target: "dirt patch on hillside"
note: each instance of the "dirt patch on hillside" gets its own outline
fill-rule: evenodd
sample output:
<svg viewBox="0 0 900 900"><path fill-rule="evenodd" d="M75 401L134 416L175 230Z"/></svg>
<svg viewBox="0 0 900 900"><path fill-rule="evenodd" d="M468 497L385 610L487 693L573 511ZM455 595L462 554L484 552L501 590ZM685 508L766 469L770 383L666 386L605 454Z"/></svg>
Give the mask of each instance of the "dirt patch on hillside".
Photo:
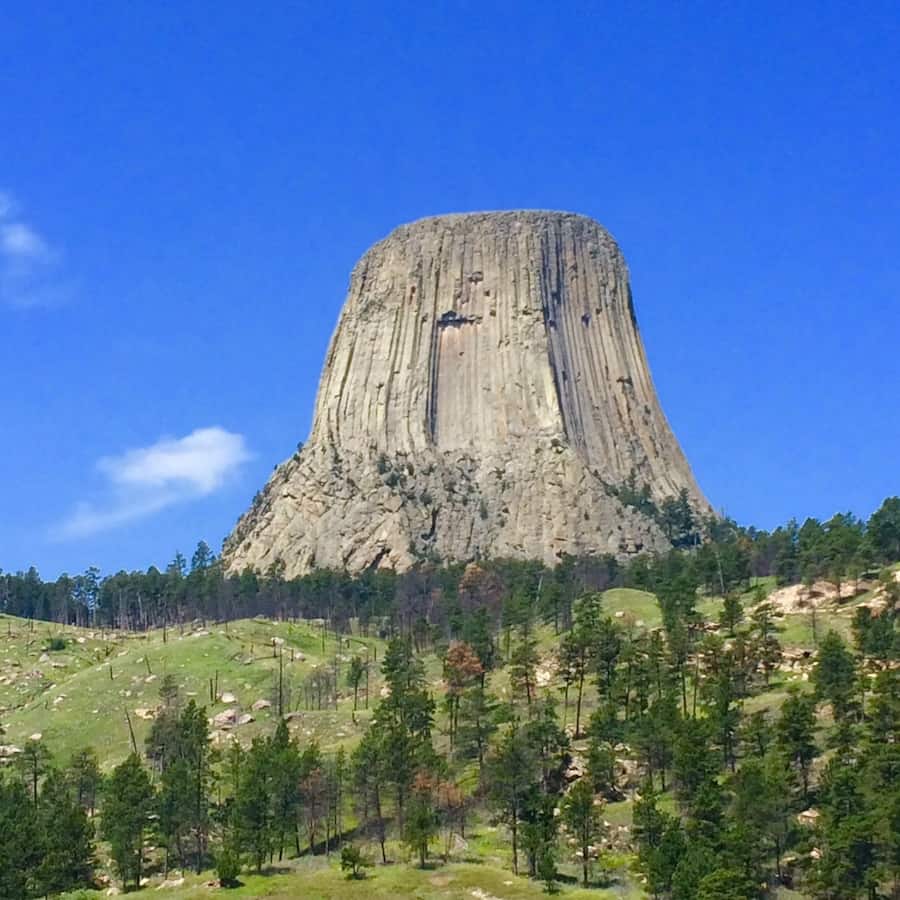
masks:
<svg viewBox="0 0 900 900"><path fill-rule="evenodd" d="M806 612L813 608L817 609L829 605L847 602L872 589L874 585L870 582L860 580L841 583L839 594L834 584L823 581L818 581L811 585L792 585L773 591L767 598L767 602L778 612L785 614L793 614Z"/></svg>

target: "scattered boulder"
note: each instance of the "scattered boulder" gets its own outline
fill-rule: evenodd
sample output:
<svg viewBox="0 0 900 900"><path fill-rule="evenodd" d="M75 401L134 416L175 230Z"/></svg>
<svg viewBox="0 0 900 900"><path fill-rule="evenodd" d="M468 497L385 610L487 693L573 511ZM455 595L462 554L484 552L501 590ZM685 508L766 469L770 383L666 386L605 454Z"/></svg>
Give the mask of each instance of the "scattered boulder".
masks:
<svg viewBox="0 0 900 900"><path fill-rule="evenodd" d="M248 713L244 713L239 716L236 720L236 726L244 726L251 723L255 721L255 717Z"/></svg>
<svg viewBox="0 0 900 900"><path fill-rule="evenodd" d="M239 712L236 708L229 708L218 714L212 718L211 723L215 728L227 728L231 727L236 723Z"/></svg>
<svg viewBox="0 0 900 900"><path fill-rule="evenodd" d="M578 756L573 756L567 768L563 773L563 777L566 782L572 782L584 776L586 772L586 766L584 760Z"/></svg>
<svg viewBox="0 0 900 900"><path fill-rule="evenodd" d="M229 692L223 692L220 697L221 702L228 704L233 704L237 702L237 697L233 693Z"/></svg>
<svg viewBox="0 0 900 900"><path fill-rule="evenodd" d="M253 711L259 711L271 708L272 705L271 702L265 699L258 699L253 703L251 707Z"/></svg>

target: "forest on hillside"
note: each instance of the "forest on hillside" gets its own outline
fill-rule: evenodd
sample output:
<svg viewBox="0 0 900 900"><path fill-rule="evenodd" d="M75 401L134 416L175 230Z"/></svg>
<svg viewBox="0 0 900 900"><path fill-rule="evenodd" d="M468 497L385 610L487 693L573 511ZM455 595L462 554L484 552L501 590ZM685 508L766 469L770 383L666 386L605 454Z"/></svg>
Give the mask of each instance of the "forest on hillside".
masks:
<svg viewBox="0 0 900 900"><path fill-rule="evenodd" d="M430 566L404 575L375 572L354 579L327 571L288 583L275 574L226 576L202 544L188 567L180 558L165 572L86 576L44 584L35 575L3 576L5 613L111 628L176 627L190 618L225 620L248 615L323 619L334 635L379 633L387 643L379 664L383 684L359 740L347 748L323 746L292 729L290 715L276 715L271 732L221 746L210 739L212 722L200 699L184 694L174 676L163 677L151 729L127 759L103 772L97 746L58 760L40 736L28 740L0 778L0 895L14 900L94 887L108 869L124 887L140 887L148 874L213 870L224 887L290 858L335 855L350 882L378 877L401 859L422 870L446 861L486 822L506 836L510 877L551 892L636 887L644 895L675 900L737 900L793 896L830 900L900 897L900 686L898 682L900 585L891 566L900 560L900 500L893 498L864 523L846 514L762 533L719 521L689 524L701 537L659 558L564 560L556 569L499 560L455 568ZM803 659L787 658L771 591L776 583L814 585L827 580L838 604L861 584L869 601L852 607L848 630L834 629L824 612ZM658 626L607 609L601 591L622 584L653 592L659 607ZM356 708L371 659L357 654L340 670L343 700ZM714 622L701 611L708 595L722 599ZM426 675L432 661L439 666L439 690ZM612 810L628 810L626 825Z"/></svg>

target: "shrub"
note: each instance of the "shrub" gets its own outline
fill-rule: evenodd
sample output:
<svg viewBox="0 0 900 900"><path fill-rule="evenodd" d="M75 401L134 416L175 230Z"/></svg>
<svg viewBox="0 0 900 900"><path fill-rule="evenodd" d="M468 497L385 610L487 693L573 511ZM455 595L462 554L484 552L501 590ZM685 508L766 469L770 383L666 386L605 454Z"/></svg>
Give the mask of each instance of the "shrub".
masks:
<svg viewBox="0 0 900 900"><path fill-rule="evenodd" d="M237 886L241 867L239 855L231 848L225 846L219 854L217 860L216 871L221 887L232 887Z"/></svg>
<svg viewBox="0 0 900 900"><path fill-rule="evenodd" d="M360 879L365 877L364 868L371 866L371 861L365 857L359 849L352 845L347 845L342 848L341 855L341 868L345 873L347 879Z"/></svg>

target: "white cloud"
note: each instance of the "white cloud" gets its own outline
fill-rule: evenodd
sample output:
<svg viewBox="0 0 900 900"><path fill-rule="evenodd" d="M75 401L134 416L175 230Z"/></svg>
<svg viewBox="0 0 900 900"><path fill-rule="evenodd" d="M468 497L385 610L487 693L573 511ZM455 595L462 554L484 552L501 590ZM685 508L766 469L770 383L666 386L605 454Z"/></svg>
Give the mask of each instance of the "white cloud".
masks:
<svg viewBox="0 0 900 900"><path fill-rule="evenodd" d="M243 436L218 427L209 427L196 430L181 438L164 438L147 447L132 449L120 455L101 458L96 466L107 480L105 500L98 503L80 503L54 532L56 537L66 539L85 537L152 515L168 507L208 495L221 488L235 471L251 457Z"/></svg>
<svg viewBox="0 0 900 900"><path fill-rule="evenodd" d="M70 292L67 286L60 281L59 265L62 257L32 226L18 218L16 205L10 194L0 191L0 304L23 309L58 305L66 300Z"/></svg>
<svg viewBox="0 0 900 900"><path fill-rule="evenodd" d="M29 226L20 222L0 225L0 250L6 256L12 258L37 260L46 259L51 255L47 243Z"/></svg>

